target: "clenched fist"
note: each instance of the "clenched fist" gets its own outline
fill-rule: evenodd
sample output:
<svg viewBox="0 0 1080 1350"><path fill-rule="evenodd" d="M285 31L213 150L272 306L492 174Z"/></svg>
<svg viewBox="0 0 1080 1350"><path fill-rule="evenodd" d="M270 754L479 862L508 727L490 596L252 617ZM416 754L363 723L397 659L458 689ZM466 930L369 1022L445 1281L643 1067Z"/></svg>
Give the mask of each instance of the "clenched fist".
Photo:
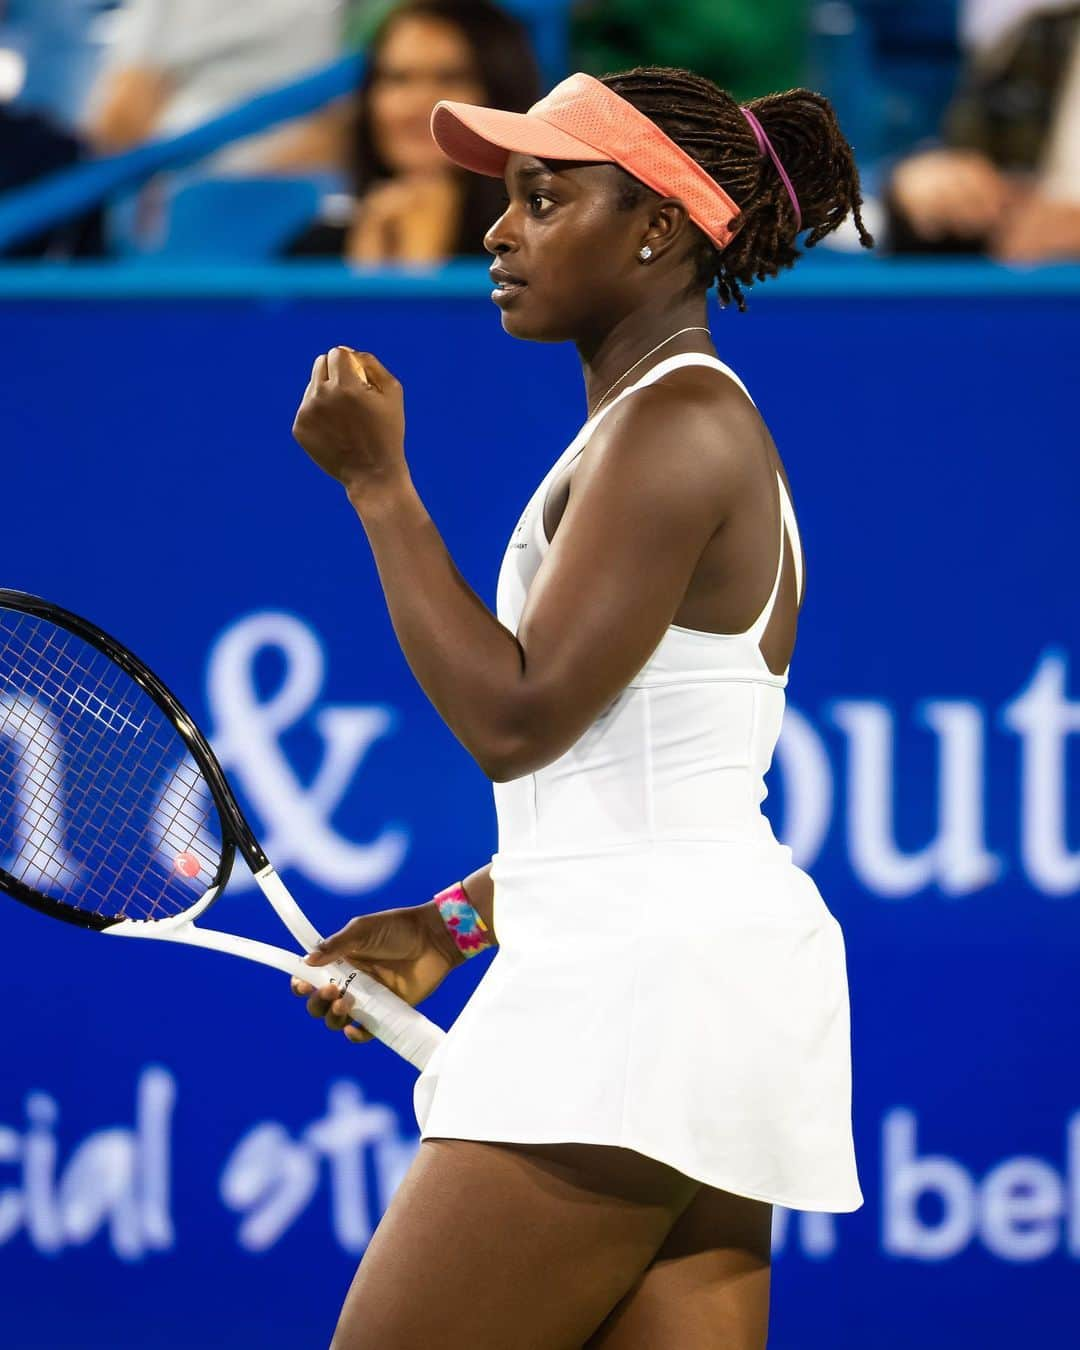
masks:
<svg viewBox="0 0 1080 1350"><path fill-rule="evenodd" d="M402 386L373 355L338 346L316 360L292 428L295 439L320 468L343 484L353 497L397 486L410 478L404 452L404 403Z"/></svg>

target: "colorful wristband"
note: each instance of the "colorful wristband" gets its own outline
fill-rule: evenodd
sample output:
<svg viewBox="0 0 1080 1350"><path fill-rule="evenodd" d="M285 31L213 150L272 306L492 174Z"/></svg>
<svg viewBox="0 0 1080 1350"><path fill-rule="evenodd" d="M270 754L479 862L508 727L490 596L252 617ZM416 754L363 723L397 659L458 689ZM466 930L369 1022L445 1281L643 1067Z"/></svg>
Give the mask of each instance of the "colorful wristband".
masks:
<svg viewBox="0 0 1080 1350"><path fill-rule="evenodd" d="M490 931L478 912L469 901L461 883L457 883L435 895L433 899L442 919L459 950L468 958L489 947L494 945L490 938L483 936Z"/></svg>

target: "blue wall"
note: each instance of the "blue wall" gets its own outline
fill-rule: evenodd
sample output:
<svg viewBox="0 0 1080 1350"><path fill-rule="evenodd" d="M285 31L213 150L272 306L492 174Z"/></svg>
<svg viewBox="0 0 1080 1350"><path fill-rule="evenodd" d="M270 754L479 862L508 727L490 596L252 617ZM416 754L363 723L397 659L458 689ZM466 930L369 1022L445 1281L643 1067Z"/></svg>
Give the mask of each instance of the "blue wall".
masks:
<svg viewBox="0 0 1080 1350"><path fill-rule="evenodd" d="M854 1026L856 1135L866 1206L850 1217L777 1215L774 1350L1063 1346L1080 1256L1080 1083L1077 1076L1080 828L1067 788L1080 721L1076 684L1074 377L1080 309L1037 279L918 271L845 295L814 270L714 323L719 351L747 380L788 463L807 549L809 593L768 809L820 886L847 935ZM145 276L120 300L115 279L71 272L12 281L0 310L3 561L0 583L43 593L111 628L160 670L210 729L271 856L319 925L331 931L356 911L419 901L488 859L496 844L489 786L419 693L393 637L362 530L339 492L306 461L288 431L314 355L339 341L374 351L406 384L409 459L420 490L466 578L492 604L497 563L523 502L584 415L573 351L514 343L462 274L440 299L357 284L335 298L322 284L211 284ZM0 908L5 975L0 985L0 1343L15 1350L324 1344L362 1247L415 1147L410 1068L378 1046L352 1047L310 1023L280 977L206 953L127 945L61 928L11 903ZM230 889L215 922L277 940L255 893ZM444 986L426 1010L448 1025L480 975L481 957ZM356 748L337 782L322 771L348 738ZM271 792L258 756L287 767L286 788Z"/></svg>

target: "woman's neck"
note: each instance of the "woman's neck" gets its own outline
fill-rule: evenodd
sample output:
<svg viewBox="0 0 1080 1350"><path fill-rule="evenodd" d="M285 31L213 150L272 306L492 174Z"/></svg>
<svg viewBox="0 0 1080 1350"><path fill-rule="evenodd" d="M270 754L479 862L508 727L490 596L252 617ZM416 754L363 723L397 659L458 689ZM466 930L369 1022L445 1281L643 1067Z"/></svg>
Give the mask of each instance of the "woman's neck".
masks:
<svg viewBox="0 0 1080 1350"><path fill-rule="evenodd" d="M713 352L704 297L699 297L683 305L656 313L637 310L618 321L604 333L590 340L580 340L577 344L582 363L588 411L590 415L646 372L654 362L651 355L656 348L655 361L689 352Z"/></svg>

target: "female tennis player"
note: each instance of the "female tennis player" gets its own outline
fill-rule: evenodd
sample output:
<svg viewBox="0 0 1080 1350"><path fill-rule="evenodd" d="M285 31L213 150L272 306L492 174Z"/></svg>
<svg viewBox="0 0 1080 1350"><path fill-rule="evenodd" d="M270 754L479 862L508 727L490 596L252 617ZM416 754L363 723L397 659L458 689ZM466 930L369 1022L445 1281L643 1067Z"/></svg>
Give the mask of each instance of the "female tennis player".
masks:
<svg viewBox="0 0 1080 1350"><path fill-rule="evenodd" d="M317 359L293 431L308 454L345 487L371 545L396 633L414 674L447 724L494 783L500 846L490 863L422 905L354 919L310 961L346 958L416 1004L468 956L497 941L498 954L415 1087L422 1143L357 1272L338 1322L335 1350L531 1350L762 1347L767 1334L771 1205L840 1213L861 1205L851 1132L849 1012L843 935L813 884L775 839L759 805L780 725L803 585L802 554L786 476L767 428L740 379L715 356L707 325L706 290L743 309L743 288L794 263L801 231L813 245L851 214L866 246L856 165L826 99L801 89L740 105L710 82L680 69L646 68L604 78L574 74L523 115L445 101L433 111L432 133L448 157L471 171L505 176L509 204L485 236L504 330L531 341L574 341L582 359L588 418L529 499L503 557L494 616L461 578L413 485L405 458L402 385L370 354L339 347ZM365 1040L345 1019L349 1000L315 983L293 985L327 1026ZM493 380L492 397L512 407L514 391Z"/></svg>

